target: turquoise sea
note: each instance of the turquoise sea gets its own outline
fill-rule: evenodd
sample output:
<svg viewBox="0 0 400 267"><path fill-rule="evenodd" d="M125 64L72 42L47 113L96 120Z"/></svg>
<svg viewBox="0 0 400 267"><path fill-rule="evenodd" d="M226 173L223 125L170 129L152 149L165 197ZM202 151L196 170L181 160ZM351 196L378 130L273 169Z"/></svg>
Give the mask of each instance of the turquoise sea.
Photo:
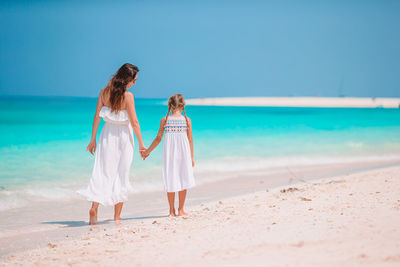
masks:
<svg viewBox="0 0 400 267"><path fill-rule="evenodd" d="M192 119L195 147L195 175L198 183L228 177L230 173L261 171L286 166L349 162L386 158L400 159L400 109L316 108L264 107L230 107L188 106L186 110L188 116ZM54 97L0 97L0 210L21 206L32 200L44 200L53 199L64 200L76 198L75 190L86 186L91 174L94 158L86 149L91 133L92 122L96 104L96 98ZM155 190L162 190L161 171L162 144L144 161L140 158L137 145L131 170L131 182L136 191ZM145 143L148 147L157 133L160 118L166 114L166 99L136 99L136 108Z"/></svg>

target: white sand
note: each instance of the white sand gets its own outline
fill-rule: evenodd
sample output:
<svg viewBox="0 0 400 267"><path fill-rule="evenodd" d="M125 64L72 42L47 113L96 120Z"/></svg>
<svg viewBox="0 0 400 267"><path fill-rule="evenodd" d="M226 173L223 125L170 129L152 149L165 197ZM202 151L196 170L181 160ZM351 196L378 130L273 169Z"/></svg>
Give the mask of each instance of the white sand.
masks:
<svg viewBox="0 0 400 267"><path fill-rule="evenodd" d="M186 102L188 105L229 106L259 106L282 107L346 107L369 108L381 107L386 108L400 108L400 98L367 98L345 97L232 97L230 98L211 98L191 99L187 99Z"/></svg>
<svg viewBox="0 0 400 267"><path fill-rule="evenodd" d="M400 166L396 166L332 178L327 178L290 186L298 190L282 192L287 186L223 200L189 207L190 216L183 218L161 218L140 220L111 229L98 226L81 238L50 244L45 248L32 250L5 256L0 259L0 266L26 265L47 266L178 266L290 266L400 266Z"/></svg>

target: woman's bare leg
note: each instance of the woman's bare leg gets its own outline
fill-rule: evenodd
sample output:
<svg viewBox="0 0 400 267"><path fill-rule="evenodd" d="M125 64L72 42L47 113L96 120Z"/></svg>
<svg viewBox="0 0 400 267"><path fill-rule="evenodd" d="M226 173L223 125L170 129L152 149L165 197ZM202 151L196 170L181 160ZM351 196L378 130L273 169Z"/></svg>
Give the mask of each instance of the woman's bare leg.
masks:
<svg viewBox="0 0 400 267"><path fill-rule="evenodd" d="M123 204L123 202L121 202L117 203L114 207L114 221L119 221L121 220L120 215L122 210Z"/></svg>
<svg viewBox="0 0 400 267"><path fill-rule="evenodd" d="M175 211L174 203L175 201L175 192L167 192L167 194L170 210L170 216L176 216Z"/></svg>
<svg viewBox="0 0 400 267"><path fill-rule="evenodd" d="M99 203L97 202L92 202L92 206L89 212L90 217L89 220L89 224L92 225L96 225L97 223L97 216Z"/></svg>
<svg viewBox="0 0 400 267"><path fill-rule="evenodd" d="M184 205L186 197L187 190L181 190L183 191L179 191L179 201L178 216L188 215L187 214L185 211L184 213Z"/></svg>

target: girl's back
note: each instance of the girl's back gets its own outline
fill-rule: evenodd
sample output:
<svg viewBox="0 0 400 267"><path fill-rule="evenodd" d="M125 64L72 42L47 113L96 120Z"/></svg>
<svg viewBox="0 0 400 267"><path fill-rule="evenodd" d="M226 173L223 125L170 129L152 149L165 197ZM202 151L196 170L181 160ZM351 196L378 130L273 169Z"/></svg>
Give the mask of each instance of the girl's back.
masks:
<svg viewBox="0 0 400 267"><path fill-rule="evenodd" d="M177 116L169 115L167 118L166 123L164 129L166 134L180 133L187 134L187 122L185 117L181 115Z"/></svg>

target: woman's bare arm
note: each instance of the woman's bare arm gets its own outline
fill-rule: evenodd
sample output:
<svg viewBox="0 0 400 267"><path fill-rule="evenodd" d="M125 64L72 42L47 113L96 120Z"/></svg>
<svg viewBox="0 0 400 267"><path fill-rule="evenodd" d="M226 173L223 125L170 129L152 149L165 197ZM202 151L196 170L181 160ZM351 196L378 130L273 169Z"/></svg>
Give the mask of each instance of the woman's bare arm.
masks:
<svg viewBox="0 0 400 267"><path fill-rule="evenodd" d="M194 147L193 142L192 129L192 125L191 121L187 116L187 121L188 125L187 134L190 146L191 153L192 165L194 168Z"/></svg>
<svg viewBox="0 0 400 267"><path fill-rule="evenodd" d="M161 118L159 129L157 135L152 143L149 148L145 151L144 156L147 157L158 145L161 141L163 136L166 119L165 118Z"/></svg>
<svg viewBox="0 0 400 267"><path fill-rule="evenodd" d="M135 107L133 94L130 92L125 92L124 99L127 108L129 119L136 137L139 143L139 151L142 151L146 149L143 142L140 127L139 122L137 118Z"/></svg>
<svg viewBox="0 0 400 267"><path fill-rule="evenodd" d="M103 105L102 99L103 89L102 89L99 95L97 102L96 110L95 115L93 120L92 131L91 140L88 146L87 145L87 150L93 155L96 149L96 139L97 133L101 118L100 119L99 113Z"/></svg>

